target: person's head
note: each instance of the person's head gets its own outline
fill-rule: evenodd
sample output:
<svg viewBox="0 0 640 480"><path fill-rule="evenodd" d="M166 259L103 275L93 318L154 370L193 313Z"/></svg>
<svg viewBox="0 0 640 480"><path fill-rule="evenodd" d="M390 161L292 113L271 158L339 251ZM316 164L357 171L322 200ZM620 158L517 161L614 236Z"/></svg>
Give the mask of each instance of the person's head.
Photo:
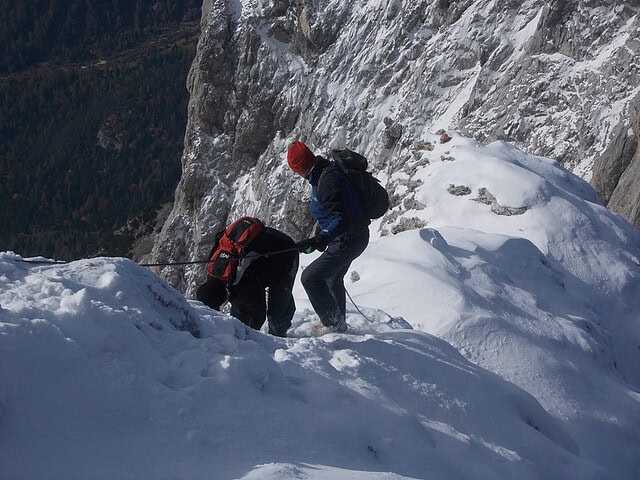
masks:
<svg viewBox="0 0 640 480"><path fill-rule="evenodd" d="M196 299L213 309L220 310L221 306L227 301L227 291L225 283L217 279L210 277L208 277L207 281L198 288L196 294Z"/></svg>
<svg viewBox="0 0 640 480"><path fill-rule="evenodd" d="M316 163L316 157L306 145L300 141L296 141L289 147L287 155L288 165L293 172L305 178L307 177Z"/></svg>

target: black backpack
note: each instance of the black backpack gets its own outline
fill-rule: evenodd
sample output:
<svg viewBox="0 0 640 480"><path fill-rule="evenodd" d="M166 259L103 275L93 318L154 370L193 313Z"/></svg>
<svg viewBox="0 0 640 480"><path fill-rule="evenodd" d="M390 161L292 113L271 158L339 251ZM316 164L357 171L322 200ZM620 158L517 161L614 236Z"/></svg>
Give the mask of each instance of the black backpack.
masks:
<svg viewBox="0 0 640 480"><path fill-rule="evenodd" d="M381 217L386 213L390 206L388 193L377 178L367 171L368 163L367 159L363 156L348 149L342 150L332 150L332 157L335 163L349 178L360 197L366 216L370 219L376 219Z"/></svg>

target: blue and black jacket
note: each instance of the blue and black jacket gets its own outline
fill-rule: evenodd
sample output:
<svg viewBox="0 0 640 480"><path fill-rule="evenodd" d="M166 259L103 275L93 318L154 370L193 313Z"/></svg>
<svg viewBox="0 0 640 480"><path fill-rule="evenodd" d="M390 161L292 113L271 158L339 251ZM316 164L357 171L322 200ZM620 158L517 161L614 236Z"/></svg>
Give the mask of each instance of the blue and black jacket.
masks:
<svg viewBox="0 0 640 480"><path fill-rule="evenodd" d="M311 212L319 224L320 230L320 235L330 243L336 240L358 235L362 231L368 231L369 220L366 216L360 199L357 192L346 174L336 165L321 156L316 156L316 164L310 173L308 179L312 187Z"/></svg>

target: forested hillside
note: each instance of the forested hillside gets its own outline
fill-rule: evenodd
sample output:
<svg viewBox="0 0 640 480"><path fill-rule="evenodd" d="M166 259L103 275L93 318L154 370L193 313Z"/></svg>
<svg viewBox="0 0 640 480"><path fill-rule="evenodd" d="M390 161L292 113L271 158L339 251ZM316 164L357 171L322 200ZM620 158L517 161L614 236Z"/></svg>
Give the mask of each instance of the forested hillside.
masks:
<svg viewBox="0 0 640 480"><path fill-rule="evenodd" d="M40 254L65 259L101 254L127 255L134 239L133 232L113 235L131 219L152 221L157 208L171 199L179 175L188 96L185 84L199 34L200 1L191 0L166 0L153 2L124 0L83 1L29 0L10 3L0 9L0 188L1 214L0 249L16 251L24 255Z"/></svg>

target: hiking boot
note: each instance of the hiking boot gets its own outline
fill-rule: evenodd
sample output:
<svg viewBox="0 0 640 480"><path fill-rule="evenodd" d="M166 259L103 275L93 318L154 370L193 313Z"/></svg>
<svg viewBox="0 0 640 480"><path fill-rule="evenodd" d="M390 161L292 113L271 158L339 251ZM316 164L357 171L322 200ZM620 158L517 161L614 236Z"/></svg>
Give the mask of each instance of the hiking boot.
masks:
<svg viewBox="0 0 640 480"><path fill-rule="evenodd" d="M313 325L311 332L312 336L317 337L321 336L327 333L329 333L329 327L326 327L322 322L318 322Z"/></svg>
<svg viewBox="0 0 640 480"><path fill-rule="evenodd" d="M333 331L337 333L343 333L347 331L348 327L348 326L345 320L341 320L332 326Z"/></svg>
<svg viewBox="0 0 640 480"><path fill-rule="evenodd" d="M320 322L316 323L312 328L312 335L316 337L322 336L329 333L344 333L347 331L348 327L347 323L343 321L342 323L326 326Z"/></svg>

